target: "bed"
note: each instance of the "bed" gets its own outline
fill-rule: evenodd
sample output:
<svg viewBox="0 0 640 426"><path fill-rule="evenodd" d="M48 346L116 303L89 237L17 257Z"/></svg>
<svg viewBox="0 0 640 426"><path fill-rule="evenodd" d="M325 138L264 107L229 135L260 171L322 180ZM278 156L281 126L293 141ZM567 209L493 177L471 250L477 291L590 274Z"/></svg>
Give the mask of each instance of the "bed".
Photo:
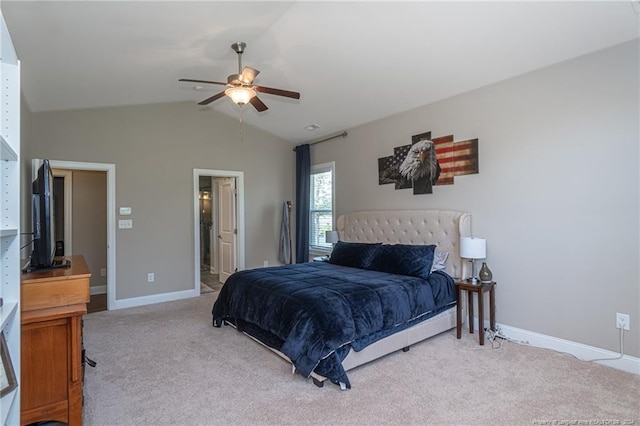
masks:
<svg viewBox="0 0 640 426"><path fill-rule="evenodd" d="M407 350L411 345L455 327L455 290L452 279L467 275L466 264L459 256L459 238L470 236L471 218L468 213L444 210L400 210L396 211L361 211L338 216L336 226L340 238L328 262L313 262L241 271L231 275L223 287L212 309L213 326L231 325L291 363L294 371L311 378L320 387L327 379L346 390L351 387L347 371L398 350Z"/></svg>

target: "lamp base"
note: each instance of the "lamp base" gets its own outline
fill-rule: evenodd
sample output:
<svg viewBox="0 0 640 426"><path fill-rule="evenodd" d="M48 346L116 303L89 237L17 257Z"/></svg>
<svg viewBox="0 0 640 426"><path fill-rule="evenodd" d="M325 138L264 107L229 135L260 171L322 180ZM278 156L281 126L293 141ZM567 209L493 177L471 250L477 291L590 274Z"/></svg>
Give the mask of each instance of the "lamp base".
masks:
<svg viewBox="0 0 640 426"><path fill-rule="evenodd" d="M480 282L479 278L475 276L476 272L475 271L475 259L468 259L471 263L471 276L467 278L467 282L469 282L473 285L478 285L481 283Z"/></svg>

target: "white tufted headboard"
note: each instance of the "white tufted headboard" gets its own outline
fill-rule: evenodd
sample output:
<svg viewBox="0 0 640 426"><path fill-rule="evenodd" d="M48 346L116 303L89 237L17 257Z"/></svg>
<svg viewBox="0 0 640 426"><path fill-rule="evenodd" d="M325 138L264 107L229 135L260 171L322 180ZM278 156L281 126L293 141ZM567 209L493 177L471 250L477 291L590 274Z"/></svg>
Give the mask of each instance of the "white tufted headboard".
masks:
<svg viewBox="0 0 640 426"><path fill-rule="evenodd" d="M447 263L447 272L456 279L467 275L467 262L460 258L459 247L460 237L471 237L471 217L469 213L445 210L387 210L383 211L361 211L340 215L337 220L337 230L341 241L349 242L373 242L411 244L437 244L437 250L449 252Z"/></svg>

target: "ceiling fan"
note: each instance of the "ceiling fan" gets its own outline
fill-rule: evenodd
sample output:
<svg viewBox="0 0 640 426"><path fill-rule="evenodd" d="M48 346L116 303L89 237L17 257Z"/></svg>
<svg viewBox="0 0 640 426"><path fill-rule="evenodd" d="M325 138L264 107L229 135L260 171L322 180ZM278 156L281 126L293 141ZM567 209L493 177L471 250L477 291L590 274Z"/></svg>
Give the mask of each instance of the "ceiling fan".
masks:
<svg viewBox="0 0 640 426"><path fill-rule="evenodd" d="M256 85L252 83L260 71L250 67L242 67L242 55L246 47L246 43L242 42L232 43L231 47L238 55L238 74L229 75L226 83L222 82L192 79L178 79L182 82L189 82L222 85L228 88L200 102L199 105L207 105L218 99L226 95L231 98L234 102L240 106L249 103L259 112L269 109L257 96L258 92L296 99L300 99L300 93L296 92Z"/></svg>

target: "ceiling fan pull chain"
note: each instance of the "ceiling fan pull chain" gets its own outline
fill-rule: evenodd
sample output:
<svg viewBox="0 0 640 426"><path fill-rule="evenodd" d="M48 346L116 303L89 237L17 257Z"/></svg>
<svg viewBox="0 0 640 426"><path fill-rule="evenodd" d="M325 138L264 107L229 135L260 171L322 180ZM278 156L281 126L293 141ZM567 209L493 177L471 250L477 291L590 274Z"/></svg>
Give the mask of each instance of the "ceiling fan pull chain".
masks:
<svg viewBox="0 0 640 426"><path fill-rule="evenodd" d="M241 144L243 141L243 136L244 132L243 125L243 109L241 105L239 109L239 113L240 131L239 129L240 134L240 138Z"/></svg>

